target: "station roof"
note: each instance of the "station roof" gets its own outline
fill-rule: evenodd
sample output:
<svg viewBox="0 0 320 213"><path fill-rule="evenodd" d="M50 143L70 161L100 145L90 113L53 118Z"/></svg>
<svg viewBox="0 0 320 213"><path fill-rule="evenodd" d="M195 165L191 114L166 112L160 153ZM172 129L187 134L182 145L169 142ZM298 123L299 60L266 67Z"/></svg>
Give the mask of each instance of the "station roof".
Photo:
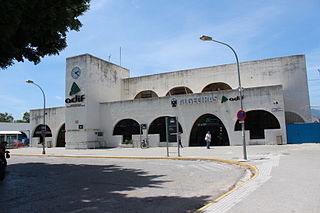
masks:
<svg viewBox="0 0 320 213"><path fill-rule="evenodd" d="M23 134L19 131L0 131L0 134L11 135Z"/></svg>

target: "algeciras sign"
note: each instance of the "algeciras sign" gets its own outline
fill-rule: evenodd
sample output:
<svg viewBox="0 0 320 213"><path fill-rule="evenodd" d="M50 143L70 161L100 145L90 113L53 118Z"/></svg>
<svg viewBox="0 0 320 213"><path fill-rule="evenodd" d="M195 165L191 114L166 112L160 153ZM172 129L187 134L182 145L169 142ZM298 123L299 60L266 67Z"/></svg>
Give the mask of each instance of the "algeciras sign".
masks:
<svg viewBox="0 0 320 213"><path fill-rule="evenodd" d="M215 96L211 95L207 95L205 96L201 96L195 97L185 98L178 100L176 98L172 98L171 101L171 103L172 107L176 107L176 106L179 102L179 105L191 105L207 103L212 103L217 101L219 99Z"/></svg>
<svg viewBox="0 0 320 213"><path fill-rule="evenodd" d="M76 96L73 96L75 97L65 99L65 103L69 104L74 103L76 103L83 102L85 98L85 95L77 95L76 94L80 92L81 90L78 85L74 82L73 83L71 87L71 89L69 93L70 96L74 95Z"/></svg>

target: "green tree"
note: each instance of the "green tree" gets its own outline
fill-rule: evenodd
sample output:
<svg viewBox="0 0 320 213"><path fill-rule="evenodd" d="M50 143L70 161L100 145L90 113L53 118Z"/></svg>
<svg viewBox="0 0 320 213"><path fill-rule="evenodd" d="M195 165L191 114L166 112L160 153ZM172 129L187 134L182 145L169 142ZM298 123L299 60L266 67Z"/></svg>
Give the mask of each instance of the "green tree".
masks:
<svg viewBox="0 0 320 213"><path fill-rule="evenodd" d="M37 65L43 57L47 55L56 55L67 46L66 39L66 33L72 30L78 31L82 25L80 21L76 18L89 9L89 4L90 0L0 0L0 68L4 69L14 64L14 60L22 62L26 59Z"/></svg>
<svg viewBox="0 0 320 213"><path fill-rule="evenodd" d="M30 122L30 113L29 112L25 112L23 116L23 121L27 122L26 123Z"/></svg>
<svg viewBox="0 0 320 213"><path fill-rule="evenodd" d="M0 122L12 122L14 119L12 115L7 113L7 112L3 113L0 113Z"/></svg>

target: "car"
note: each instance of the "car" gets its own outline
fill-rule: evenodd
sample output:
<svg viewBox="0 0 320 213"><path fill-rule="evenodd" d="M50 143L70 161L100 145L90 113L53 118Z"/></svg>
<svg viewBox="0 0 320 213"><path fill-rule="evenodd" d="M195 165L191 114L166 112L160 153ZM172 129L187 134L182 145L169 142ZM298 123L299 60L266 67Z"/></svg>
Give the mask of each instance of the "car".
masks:
<svg viewBox="0 0 320 213"><path fill-rule="evenodd" d="M24 147L25 144L22 142L18 140L14 140L12 143L12 146L15 147Z"/></svg>

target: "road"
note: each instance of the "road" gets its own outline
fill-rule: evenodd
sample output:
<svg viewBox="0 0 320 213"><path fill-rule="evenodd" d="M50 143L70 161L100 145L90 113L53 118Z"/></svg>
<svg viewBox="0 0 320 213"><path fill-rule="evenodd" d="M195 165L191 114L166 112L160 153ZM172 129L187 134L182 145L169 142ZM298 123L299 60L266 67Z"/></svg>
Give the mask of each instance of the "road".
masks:
<svg viewBox="0 0 320 213"><path fill-rule="evenodd" d="M87 158L51 157L37 157L13 156L9 160L8 172L5 181L0 184L0 203L1 213L19 213L23 212L50 213L65 213L134 212L190 212L201 207L216 197L229 190L244 175L245 169L239 166L209 161L156 160L138 159L109 159Z"/></svg>

